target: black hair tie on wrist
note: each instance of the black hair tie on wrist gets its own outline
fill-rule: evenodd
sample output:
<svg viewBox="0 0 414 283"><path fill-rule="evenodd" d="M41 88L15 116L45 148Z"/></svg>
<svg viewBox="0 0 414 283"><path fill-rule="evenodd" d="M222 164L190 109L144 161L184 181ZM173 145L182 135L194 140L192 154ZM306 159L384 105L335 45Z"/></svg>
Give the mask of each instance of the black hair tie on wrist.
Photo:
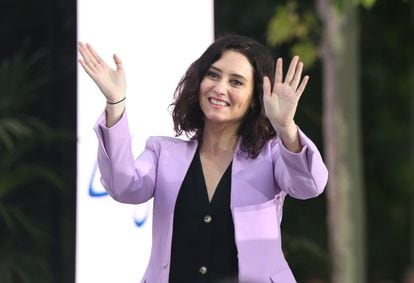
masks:
<svg viewBox="0 0 414 283"><path fill-rule="evenodd" d="M122 102L126 100L126 96L124 97L120 100L115 102L111 102L107 101L107 104L112 105L114 105Z"/></svg>

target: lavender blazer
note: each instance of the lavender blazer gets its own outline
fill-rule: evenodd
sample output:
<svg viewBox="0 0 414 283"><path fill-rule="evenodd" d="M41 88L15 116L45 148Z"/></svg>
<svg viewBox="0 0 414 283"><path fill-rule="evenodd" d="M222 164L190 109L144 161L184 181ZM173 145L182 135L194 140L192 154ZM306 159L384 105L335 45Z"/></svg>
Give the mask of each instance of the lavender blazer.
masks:
<svg viewBox="0 0 414 283"><path fill-rule="evenodd" d="M235 238L238 254L239 278L241 283L292 283L296 281L284 257L281 246L281 236L280 225L282 218L283 203L286 195L300 199L312 198L324 191L328 174L320 154L313 142L299 130L300 139L304 147L300 153L291 153L282 144L280 140L276 138L267 142L258 156L253 159L240 150L239 143L233 157L231 187L231 208L235 229ZM152 283L168 283L174 210L178 192L198 146L196 141L185 141L168 137L152 137L148 139L144 150L135 160L131 150L131 140L126 113L112 128L105 128L105 114L100 117L95 127L99 142L98 157L99 168L102 176L101 181L108 193L116 200L124 203L137 204L154 198L151 255L145 274L141 282Z"/></svg>

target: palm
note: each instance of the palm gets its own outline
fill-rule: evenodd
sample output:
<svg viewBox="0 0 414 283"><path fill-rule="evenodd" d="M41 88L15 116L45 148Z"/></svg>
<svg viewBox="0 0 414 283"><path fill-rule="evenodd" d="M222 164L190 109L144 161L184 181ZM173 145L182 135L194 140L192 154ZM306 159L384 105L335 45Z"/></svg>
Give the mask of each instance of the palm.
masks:
<svg viewBox="0 0 414 283"><path fill-rule="evenodd" d="M90 45L79 43L79 50L82 56L83 60L79 60L82 66L88 74L94 81L105 96L108 101L117 101L125 96L126 88L126 80L122 62L115 54L114 57L114 61L116 65L116 70L112 69L108 64L103 61Z"/></svg>
<svg viewBox="0 0 414 283"><path fill-rule="evenodd" d="M95 73L93 78L98 86L102 92L106 96L108 100L116 100L117 97L123 97L122 93L125 93L126 84L125 81L125 77L123 73L116 70L114 70L105 64L99 72Z"/></svg>
<svg viewBox="0 0 414 283"><path fill-rule="evenodd" d="M277 60L274 86L271 89L270 80L266 76L264 79L264 102L265 114L276 129L285 127L294 124L294 118L299 100L305 88L308 81L308 76L306 76L302 79L301 74L302 76L303 63L298 61L299 59L296 55L291 62L285 79L283 81L283 64L281 59Z"/></svg>

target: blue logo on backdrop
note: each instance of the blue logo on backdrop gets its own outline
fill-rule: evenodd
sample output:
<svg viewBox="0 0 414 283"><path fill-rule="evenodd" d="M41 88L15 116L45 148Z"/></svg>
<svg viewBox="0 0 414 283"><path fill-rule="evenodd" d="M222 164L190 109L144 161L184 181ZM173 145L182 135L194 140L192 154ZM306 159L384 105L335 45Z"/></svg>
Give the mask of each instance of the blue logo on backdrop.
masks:
<svg viewBox="0 0 414 283"><path fill-rule="evenodd" d="M108 196L108 194L100 183L98 171L97 164L95 163L89 184L88 193L91 198L100 198ZM133 218L134 225L139 228L141 228L146 222L148 218L150 210L150 205L148 204L141 204L143 205L139 205L135 206Z"/></svg>
<svg viewBox="0 0 414 283"><path fill-rule="evenodd" d="M97 164L95 163L92 174L92 176L89 183L89 191L88 189L89 196L93 198L106 196L109 194L103 189L102 185L98 185L100 181L97 179L99 179L97 175ZM99 190L98 188L99 186Z"/></svg>

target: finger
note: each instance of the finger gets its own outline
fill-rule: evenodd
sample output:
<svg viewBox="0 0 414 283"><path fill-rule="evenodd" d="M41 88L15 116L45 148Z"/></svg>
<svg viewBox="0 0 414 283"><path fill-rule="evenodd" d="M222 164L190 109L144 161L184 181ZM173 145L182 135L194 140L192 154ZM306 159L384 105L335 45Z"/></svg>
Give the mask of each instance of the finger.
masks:
<svg viewBox="0 0 414 283"><path fill-rule="evenodd" d="M299 58L298 56L294 56L290 63L287 74L285 79L285 83L291 84L291 83L293 79L297 64L298 64Z"/></svg>
<svg viewBox="0 0 414 283"><path fill-rule="evenodd" d="M80 59L78 61L86 72L90 77L93 77L94 72L93 71L85 62L84 60Z"/></svg>
<svg viewBox="0 0 414 283"><path fill-rule="evenodd" d="M283 75L283 60L282 58L278 58L276 63L275 78L275 86L276 84L277 83L282 83Z"/></svg>
<svg viewBox="0 0 414 283"><path fill-rule="evenodd" d="M303 79L296 92L296 94L299 98L302 95L309 80L309 76L305 76Z"/></svg>
<svg viewBox="0 0 414 283"><path fill-rule="evenodd" d="M85 59L85 58L87 55L85 49L86 48L84 44L81 42L79 42L78 46L78 50L81 55L83 59L84 61Z"/></svg>
<svg viewBox="0 0 414 283"><path fill-rule="evenodd" d="M123 71L124 67L123 69L123 63L121 59L115 54L113 56L114 63L115 61L117 71Z"/></svg>
<svg viewBox="0 0 414 283"><path fill-rule="evenodd" d="M302 74L303 68L303 62L299 62L297 65L297 67L294 76L291 86L295 91L296 91L300 82Z"/></svg>
<svg viewBox="0 0 414 283"><path fill-rule="evenodd" d="M266 96L271 96L271 84L270 80L266 75L263 80L263 94Z"/></svg>
<svg viewBox="0 0 414 283"><path fill-rule="evenodd" d="M91 55L89 50L88 49L85 44L80 43L79 46L79 51L83 59L83 62L90 68L88 69L93 69L95 68L95 64L94 63L91 59Z"/></svg>
<svg viewBox="0 0 414 283"><path fill-rule="evenodd" d="M90 44L87 44L88 49L97 63L100 64L104 62L98 54Z"/></svg>
<svg viewBox="0 0 414 283"><path fill-rule="evenodd" d="M99 63L95 55L96 53L90 44L86 43L86 49L88 53L90 58L89 59L92 64L96 67L99 66L100 62Z"/></svg>

